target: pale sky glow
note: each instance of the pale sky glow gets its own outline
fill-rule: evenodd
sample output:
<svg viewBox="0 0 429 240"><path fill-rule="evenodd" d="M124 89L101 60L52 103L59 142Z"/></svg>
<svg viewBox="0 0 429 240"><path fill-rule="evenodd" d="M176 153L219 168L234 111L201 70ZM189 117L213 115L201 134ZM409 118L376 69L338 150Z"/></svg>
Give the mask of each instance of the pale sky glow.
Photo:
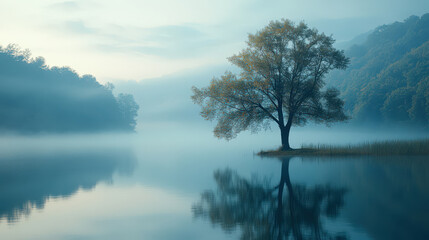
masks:
<svg viewBox="0 0 429 240"><path fill-rule="evenodd" d="M252 33L267 25L270 20L286 18L296 21L305 20L309 25L329 34L333 34L338 41L344 41L380 25L402 20L413 14L419 16L429 11L429 0L387 0L375 1L365 0L355 1L333 0L320 1L316 0L293 1L287 0L219 0L215 1L199 0L127 0L115 1L85 0L67 1L45 0L7 0L0 2L0 45L5 46L10 43L15 43L21 47L30 49L34 56L43 56L50 66L68 66L74 69L80 74L92 74L100 81L141 80L159 77L185 71L227 63L226 57L238 52L243 47L248 33Z"/></svg>

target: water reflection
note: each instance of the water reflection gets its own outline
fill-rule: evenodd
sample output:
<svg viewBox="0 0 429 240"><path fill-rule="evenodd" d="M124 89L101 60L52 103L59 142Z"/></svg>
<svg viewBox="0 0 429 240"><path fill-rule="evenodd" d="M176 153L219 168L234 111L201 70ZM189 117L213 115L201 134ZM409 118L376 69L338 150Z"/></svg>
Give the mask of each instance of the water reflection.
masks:
<svg viewBox="0 0 429 240"><path fill-rule="evenodd" d="M242 232L241 239L347 239L346 233L330 232L324 226L324 219L333 219L337 217L344 203L345 188L338 188L327 185L323 186L319 185L310 188L304 185L292 184L290 180L289 171L290 158L282 158L282 164L280 181L277 186L272 186L268 180L255 178L248 180L239 176L236 172L229 169L215 171L214 175L217 185L217 191L207 191L202 194L200 202L194 205L192 209L194 216L207 218L214 224L218 224L227 232L231 232L239 226Z"/></svg>
<svg viewBox="0 0 429 240"><path fill-rule="evenodd" d="M113 174L116 172L127 175L132 173L136 162L134 155L130 151L115 149L97 149L99 150L67 151L49 151L49 153L41 153L29 152L16 154L12 157L0 157L0 220L5 219L9 222L14 222L18 220L23 216L28 215L34 207L39 208L43 208L46 201L50 198L61 198L69 196L81 189L92 189L98 182L102 181L111 182Z"/></svg>
<svg viewBox="0 0 429 240"><path fill-rule="evenodd" d="M342 212L349 222L357 228L363 230L369 235L371 239L381 240L402 239L425 240L429 239L429 220L428 216L429 210L429 160L428 156L419 156L411 157L399 156L397 157L360 158L356 159L350 158L335 162L336 168L334 165L329 166L341 176L334 180L347 184L349 190L347 197L347 206ZM320 160L314 159L317 161L309 161L310 164Z"/></svg>

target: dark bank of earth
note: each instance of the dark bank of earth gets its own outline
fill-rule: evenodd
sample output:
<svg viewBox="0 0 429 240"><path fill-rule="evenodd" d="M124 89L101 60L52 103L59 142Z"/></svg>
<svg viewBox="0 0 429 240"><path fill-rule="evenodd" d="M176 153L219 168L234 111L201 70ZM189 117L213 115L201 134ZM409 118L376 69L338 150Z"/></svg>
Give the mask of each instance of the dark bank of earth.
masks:
<svg viewBox="0 0 429 240"><path fill-rule="evenodd" d="M300 149L282 150L281 149L264 151L260 151L257 155L264 156L355 156L360 155L383 156L396 156L400 155L404 156L417 155L429 155L429 139L425 139L421 140L406 140L384 141L368 143L364 143L355 145L338 146L332 145L312 145L304 146Z"/></svg>

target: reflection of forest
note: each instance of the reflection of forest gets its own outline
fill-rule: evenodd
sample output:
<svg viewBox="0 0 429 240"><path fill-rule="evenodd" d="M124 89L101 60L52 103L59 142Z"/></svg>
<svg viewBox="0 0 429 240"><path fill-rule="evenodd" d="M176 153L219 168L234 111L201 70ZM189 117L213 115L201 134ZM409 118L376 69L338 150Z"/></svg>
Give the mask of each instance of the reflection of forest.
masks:
<svg viewBox="0 0 429 240"><path fill-rule="evenodd" d="M23 215L28 215L33 207L43 208L47 199L51 197L66 197L72 195L80 188L87 189L92 189L99 181L111 181L113 173L117 171L124 174L131 174L135 164L135 158L130 152L119 150L96 150L76 153L69 152L65 153L61 152L53 154L39 154L29 153L19 157L7 158L0 158L0 219L5 218L10 222L16 221Z"/></svg>
<svg viewBox="0 0 429 240"><path fill-rule="evenodd" d="M341 169L343 177L339 181L348 182L350 192L347 197L347 206L342 213L347 217L352 224L366 231L373 239L381 240L402 239L425 240L429 239L429 219L427 215L429 212L429 162L427 156L417 156L413 157L384 157L372 158L367 161L361 161L364 159L346 159Z"/></svg>
<svg viewBox="0 0 429 240"><path fill-rule="evenodd" d="M303 185L292 184L289 175L289 166L290 158L282 159L281 178L279 184L273 187L267 180L257 179L248 180L240 177L237 173L229 169L216 171L214 175L218 189L214 191L207 191L203 193L200 202L193 206L194 216L208 218L214 224L219 224L225 231L229 232L240 226L242 232L241 239L347 239L346 235L342 233L332 233L324 228L323 217L336 218L344 202L345 189L326 186L317 186L309 188Z"/></svg>

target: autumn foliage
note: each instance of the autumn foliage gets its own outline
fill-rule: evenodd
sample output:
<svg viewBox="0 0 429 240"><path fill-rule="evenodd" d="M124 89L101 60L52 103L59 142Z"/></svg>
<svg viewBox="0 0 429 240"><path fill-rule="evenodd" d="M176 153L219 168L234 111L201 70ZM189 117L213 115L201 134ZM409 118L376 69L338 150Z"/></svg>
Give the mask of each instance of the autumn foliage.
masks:
<svg viewBox="0 0 429 240"><path fill-rule="evenodd" d="M240 75L227 72L219 78L214 78L206 89L193 87L193 101L202 106L201 115L208 120L218 120L214 132L216 137L230 139L236 137L239 132L246 130L256 131L269 127L271 122L275 122L280 128L282 139L282 146L284 150L290 149L289 142L289 132L292 125L303 125L310 121L327 124L338 121L343 121L348 118L343 111L343 101L338 98L340 92L334 88L324 89L324 77L331 69L345 69L349 61L342 52L333 47L333 38L310 28L304 23L295 24L288 20L281 20L272 22L258 33L249 35L246 48L236 55L227 59L241 70Z"/></svg>

